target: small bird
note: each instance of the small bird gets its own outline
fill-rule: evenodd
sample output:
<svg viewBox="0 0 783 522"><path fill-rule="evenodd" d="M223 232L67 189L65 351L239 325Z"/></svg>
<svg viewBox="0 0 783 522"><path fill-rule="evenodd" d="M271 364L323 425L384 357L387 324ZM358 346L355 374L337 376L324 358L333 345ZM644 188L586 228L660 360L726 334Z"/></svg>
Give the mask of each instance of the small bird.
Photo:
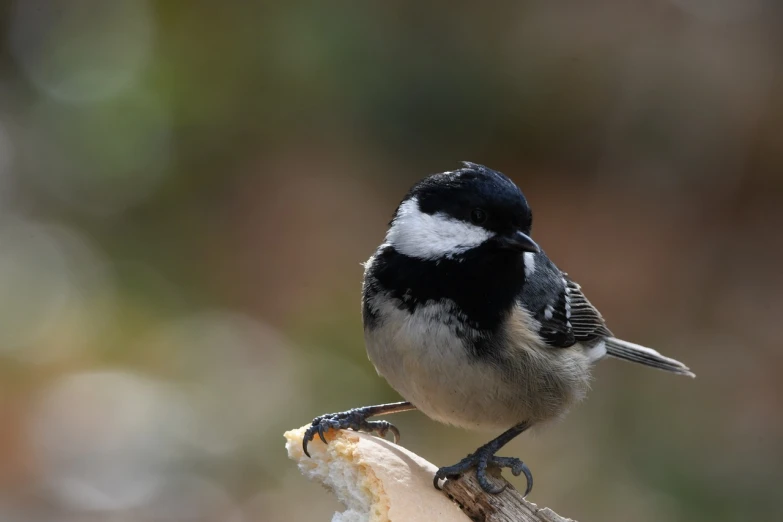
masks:
<svg viewBox="0 0 783 522"><path fill-rule="evenodd" d="M365 340L368 355L376 370L406 401L360 408L316 417L304 435L304 452L316 434L326 443L324 433L330 429L353 429L385 435L391 430L397 443L400 431L386 420L368 421L369 417L417 409L436 421L463 428L503 432L454 465L439 468L432 482L440 490L440 480L453 479L474 467L479 485L492 495L504 489L489 482L486 472L488 466L508 468L517 476L524 473L527 481L525 497L533 487L532 473L521 459L496 456L499 449L531 426L563 416L588 390L591 366L607 355L694 378L688 367L649 348L614 337L596 308L587 300L579 285L557 267L531 237L532 212L521 190L507 176L479 164L464 162L461 169L431 175L413 186L397 208L383 242L365 264L362 305Z"/></svg>

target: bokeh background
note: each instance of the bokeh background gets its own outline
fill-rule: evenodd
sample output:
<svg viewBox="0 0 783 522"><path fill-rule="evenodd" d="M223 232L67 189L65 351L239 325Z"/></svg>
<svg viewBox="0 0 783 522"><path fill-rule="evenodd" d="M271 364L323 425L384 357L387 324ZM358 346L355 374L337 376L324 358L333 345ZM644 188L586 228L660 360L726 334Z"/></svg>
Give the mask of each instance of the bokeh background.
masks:
<svg viewBox="0 0 783 522"><path fill-rule="evenodd" d="M398 399L365 358L360 317L361 264L379 243L396 204L416 179L472 160L505 172L521 185L535 211L534 238L579 282L618 335L652 346L688 363L699 376L693 381L611 360L597 367L592 394L561 423L510 443L504 454L523 456L537 478L531 500L582 521L783 521L783 356L779 334L783 307L783 6L771 0L534 1L479 4L403 2L216 2L208 0L3 0L0 46L0 521L7 522L229 522L329 520L338 505L320 486L307 482L285 455L282 433L326 412ZM440 466L455 462L491 436L442 427L414 412L397 417L405 445Z"/></svg>

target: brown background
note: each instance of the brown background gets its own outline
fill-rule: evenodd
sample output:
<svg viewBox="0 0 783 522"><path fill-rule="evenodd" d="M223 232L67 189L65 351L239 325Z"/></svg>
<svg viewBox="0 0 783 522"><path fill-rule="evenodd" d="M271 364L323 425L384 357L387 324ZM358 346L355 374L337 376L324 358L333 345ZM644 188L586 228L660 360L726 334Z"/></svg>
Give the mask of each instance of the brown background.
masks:
<svg viewBox="0 0 783 522"><path fill-rule="evenodd" d="M781 345L783 222L783 12L776 2L760 0L498 2L488 6L408 2L43 1L21 0L1 4L4 29L0 53L0 521L227 521L328 520L337 503L302 477L284 455L282 433L320 413L398 399L365 359L359 312L361 263L381 240L394 207L413 181L469 159L505 172L523 188L535 212L534 237L600 308L615 333L683 360L699 375L694 381L613 361L599 365L590 398L560 423L514 441L504 454L523 456L537 478L531 500L583 521L726 521L783 519L778 496L783 480ZM460 459L489 436L443 427L413 412L397 418L406 446L441 466Z"/></svg>

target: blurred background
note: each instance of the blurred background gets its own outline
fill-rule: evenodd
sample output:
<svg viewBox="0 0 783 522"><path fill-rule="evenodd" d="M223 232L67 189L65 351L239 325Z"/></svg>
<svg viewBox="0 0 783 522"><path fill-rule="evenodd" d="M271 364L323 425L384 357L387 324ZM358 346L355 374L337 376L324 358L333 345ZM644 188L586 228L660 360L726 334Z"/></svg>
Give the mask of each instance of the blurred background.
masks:
<svg viewBox="0 0 783 522"><path fill-rule="evenodd" d="M479 162L507 173L523 188L535 212L534 237L600 308L615 333L685 361L699 376L693 381L612 360L599 366L589 399L556 426L516 439L503 453L525 458L537 480L530 500L582 521L783 521L779 492L783 482L783 364L779 328L783 305L783 6L771 0L628 0L498 2L484 8L443 2L216 2L204 0L21 0L1 2L0 96L0 522L229 522L329 520L338 505L320 486L306 481L285 454L282 433L322 413L399 399L366 360L360 318L361 264L381 241L391 213L411 183L428 174L455 168L461 159ZM490 437L441 426L414 412L396 417L406 446L438 465L452 464Z"/></svg>

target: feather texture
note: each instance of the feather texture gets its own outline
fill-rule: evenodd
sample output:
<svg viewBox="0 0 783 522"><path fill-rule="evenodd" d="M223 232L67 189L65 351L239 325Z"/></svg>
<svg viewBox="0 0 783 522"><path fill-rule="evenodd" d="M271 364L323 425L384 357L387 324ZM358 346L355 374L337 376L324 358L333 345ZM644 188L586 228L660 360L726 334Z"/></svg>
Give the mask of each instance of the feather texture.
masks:
<svg viewBox="0 0 783 522"><path fill-rule="evenodd" d="M606 347L608 355L613 357L682 375L693 377L695 376L686 365L674 359L666 357L653 349L612 337L606 339Z"/></svg>
<svg viewBox="0 0 783 522"><path fill-rule="evenodd" d="M537 253L532 262L526 263L527 272L531 272L528 266L534 266L535 270L526 281L519 299L520 304L529 312L539 325L539 334L547 345L559 348L567 348L579 343L589 346L600 342L603 338L612 336L600 313L585 297L580 286L557 268L544 252Z"/></svg>

